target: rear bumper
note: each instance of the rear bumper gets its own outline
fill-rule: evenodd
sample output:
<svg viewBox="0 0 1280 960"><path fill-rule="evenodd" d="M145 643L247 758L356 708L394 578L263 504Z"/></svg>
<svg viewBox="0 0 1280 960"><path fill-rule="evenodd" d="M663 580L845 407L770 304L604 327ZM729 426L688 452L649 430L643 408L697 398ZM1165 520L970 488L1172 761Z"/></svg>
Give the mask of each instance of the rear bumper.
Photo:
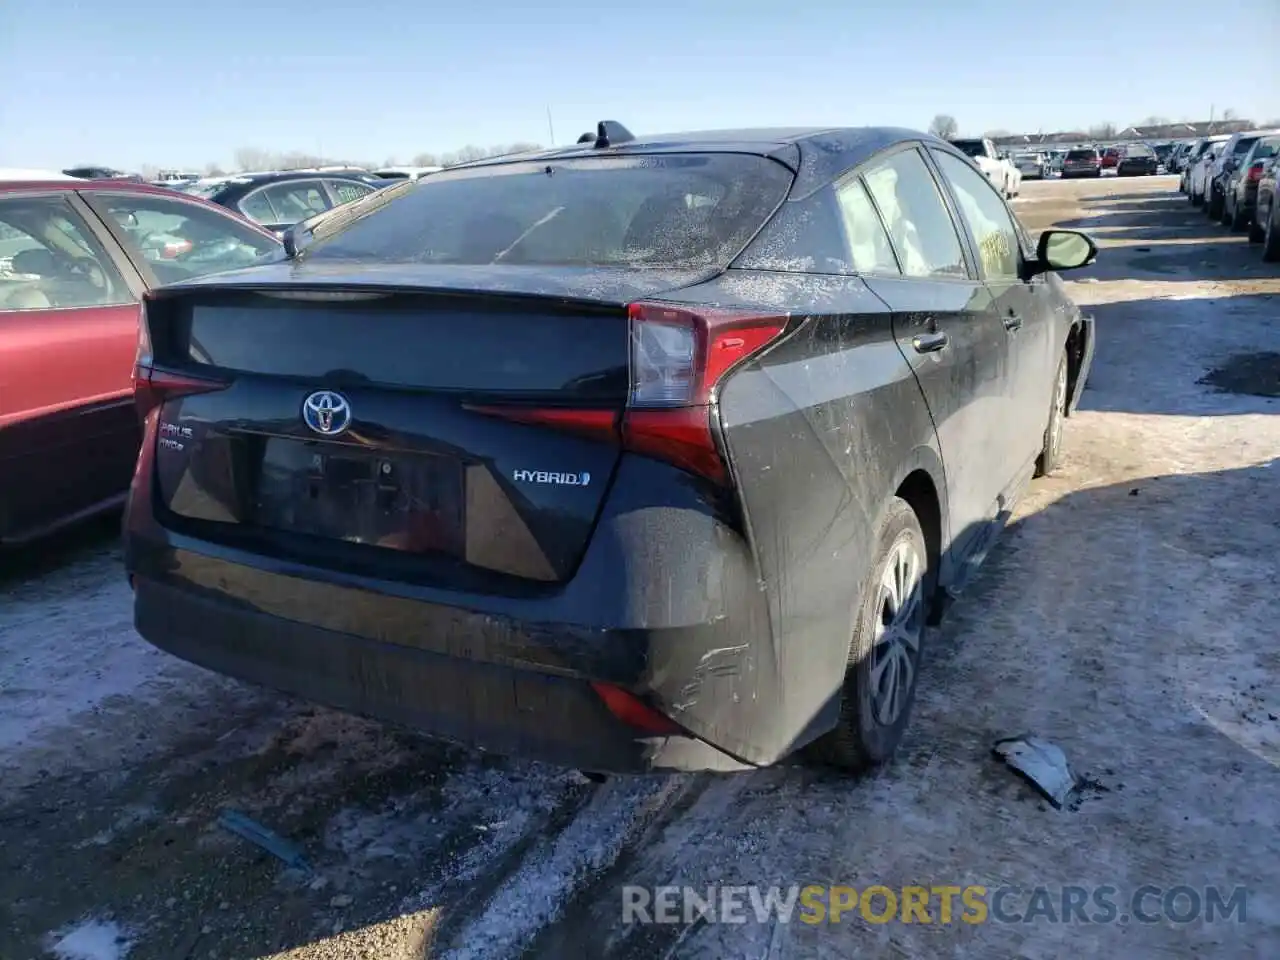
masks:
<svg viewBox="0 0 1280 960"><path fill-rule="evenodd" d="M840 678L778 648L752 550L730 522L677 470L644 458L624 456L578 574L557 589L533 596L477 595L310 566L182 536L161 526L152 507L150 445L145 445L125 519L125 564L134 578L136 627L145 640L182 658L235 677L479 748L601 772L735 770L774 763L836 722ZM633 693L681 727L682 735L655 738L635 731L607 710L590 681L610 683Z"/></svg>
<svg viewBox="0 0 1280 960"><path fill-rule="evenodd" d="M586 680L456 657L323 628L231 605L214 597L197 595L173 585L136 577L135 622L141 635L165 651L212 670L342 710L406 726L436 737L500 753L592 771L620 773L696 770L733 771L751 767L691 736L640 737L612 715Z"/></svg>

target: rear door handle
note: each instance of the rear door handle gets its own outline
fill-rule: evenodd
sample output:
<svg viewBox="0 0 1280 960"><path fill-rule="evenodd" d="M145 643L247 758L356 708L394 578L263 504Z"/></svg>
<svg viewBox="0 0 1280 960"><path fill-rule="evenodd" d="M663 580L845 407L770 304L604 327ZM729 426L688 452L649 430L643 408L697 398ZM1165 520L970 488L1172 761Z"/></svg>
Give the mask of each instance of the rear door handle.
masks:
<svg viewBox="0 0 1280 960"><path fill-rule="evenodd" d="M949 343L949 337L944 331L930 334L918 335L912 338L912 346L915 351L922 354L936 352L945 348Z"/></svg>
<svg viewBox="0 0 1280 960"><path fill-rule="evenodd" d="M1009 315L1004 318L1003 323L1006 330L1010 332L1014 332L1023 326L1023 319L1015 315Z"/></svg>

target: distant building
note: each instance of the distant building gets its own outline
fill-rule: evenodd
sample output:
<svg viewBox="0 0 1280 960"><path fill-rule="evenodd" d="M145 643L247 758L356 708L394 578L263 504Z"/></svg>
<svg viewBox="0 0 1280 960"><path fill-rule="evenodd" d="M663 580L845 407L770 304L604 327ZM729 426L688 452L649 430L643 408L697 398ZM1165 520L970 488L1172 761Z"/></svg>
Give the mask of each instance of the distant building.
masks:
<svg viewBox="0 0 1280 960"><path fill-rule="evenodd" d="M1248 119L1223 120L1173 123L1151 126L1129 126L1109 137L1098 137L1083 131L1061 131L1046 133L1009 135L993 138L997 144L1008 146L1032 144L1041 145L1067 145L1075 143L1109 143L1130 140L1173 140L1234 133L1255 128L1256 124Z"/></svg>

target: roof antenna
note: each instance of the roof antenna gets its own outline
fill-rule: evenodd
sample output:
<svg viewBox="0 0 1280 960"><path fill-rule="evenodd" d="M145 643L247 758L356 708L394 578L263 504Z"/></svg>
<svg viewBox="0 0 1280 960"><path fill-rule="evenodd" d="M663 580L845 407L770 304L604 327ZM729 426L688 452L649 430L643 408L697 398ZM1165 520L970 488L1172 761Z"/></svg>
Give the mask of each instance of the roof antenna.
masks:
<svg viewBox="0 0 1280 960"><path fill-rule="evenodd" d="M594 147L598 149L604 149L616 144L626 143L635 139L634 135L624 126L617 121L606 120L598 122L597 131L594 142Z"/></svg>

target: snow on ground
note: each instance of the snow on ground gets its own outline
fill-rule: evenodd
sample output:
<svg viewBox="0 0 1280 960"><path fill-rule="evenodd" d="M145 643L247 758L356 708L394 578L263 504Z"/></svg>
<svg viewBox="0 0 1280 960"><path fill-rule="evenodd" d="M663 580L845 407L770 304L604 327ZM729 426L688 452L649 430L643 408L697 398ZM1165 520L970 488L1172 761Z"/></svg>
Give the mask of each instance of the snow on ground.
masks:
<svg viewBox="0 0 1280 960"><path fill-rule="evenodd" d="M87 920L66 931L56 934L50 941L50 952L59 960L125 960L132 943L130 936L114 922L98 920Z"/></svg>
<svg viewBox="0 0 1280 960"><path fill-rule="evenodd" d="M1098 318L1099 352L1081 411L1069 423L1062 472L1035 484L983 573L932 640L913 728L898 762L863 782L796 767L733 777L689 776L591 783L566 770L478 755L243 687L157 653L135 638L117 553L105 538L44 574L0 580L0 955L155 960L219 957L306 960L545 957L635 958L820 957L1077 958L1081 956L1280 956L1280 652L1275 625L1280 621L1280 400L1245 394L1263 380L1246 362L1280 346L1280 276L1170 191L1171 179L1027 183L1018 214L1031 229L1055 222L1096 230L1103 257L1071 281L1072 295ZM1250 888L1245 922L878 924L851 913L840 923L622 924L622 885L745 884L1015 885L1009 909L1025 910L1031 888L1111 884L1121 900L1140 886ZM995 738L1032 731L1060 745L1091 786L1071 808L1054 812L989 755ZM215 825L225 807L241 810L304 848L312 872L291 869Z"/></svg>

